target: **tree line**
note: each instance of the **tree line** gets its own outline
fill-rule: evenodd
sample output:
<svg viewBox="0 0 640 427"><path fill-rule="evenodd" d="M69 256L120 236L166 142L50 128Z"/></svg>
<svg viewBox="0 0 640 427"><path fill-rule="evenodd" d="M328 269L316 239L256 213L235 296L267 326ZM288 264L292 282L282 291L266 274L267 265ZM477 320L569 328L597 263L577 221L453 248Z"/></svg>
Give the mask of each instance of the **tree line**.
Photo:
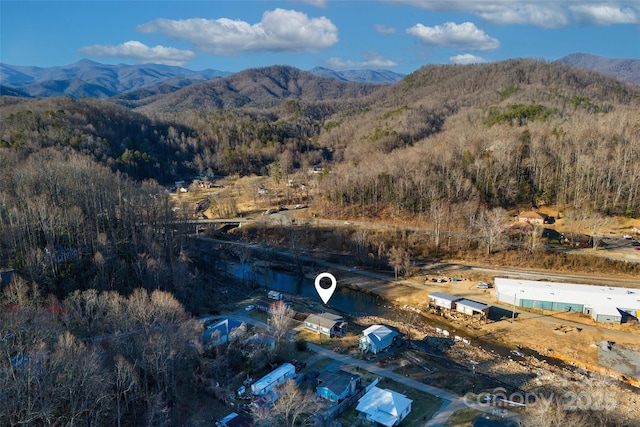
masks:
<svg viewBox="0 0 640 427"><path fill-rule="evenodd" d="M158 290L151 292L137 288L127 298L114 291L98 292L94 290L76 291L63 300L43 294L37 285L19 279L3 290L0 300L3 308L0 312L0 354L0 423L4 425L173 425L184 416L180 405L186 403L193 388L193 375L199 363L198 326L171 294Z"/></svg>

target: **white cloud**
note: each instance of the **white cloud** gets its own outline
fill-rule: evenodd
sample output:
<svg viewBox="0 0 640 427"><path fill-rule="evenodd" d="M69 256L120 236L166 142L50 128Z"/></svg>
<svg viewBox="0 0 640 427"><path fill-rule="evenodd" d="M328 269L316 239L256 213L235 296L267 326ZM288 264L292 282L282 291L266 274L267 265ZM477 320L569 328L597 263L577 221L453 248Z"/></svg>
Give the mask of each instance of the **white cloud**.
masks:
<svg viewBox="0 0 640 427"><path fill-rule="evenodd" d="M489 36L483 31L479 29L471 22L466 22L459 24L448 22L442 25L437 25L433 27L428 27L421 24L417 24L407 29L407 33L416 37L420 40L422 44L427 46L448 47L454 47L460 49L479 51L490 51L499 48L500 44L498 40Z"/></svg>
<svg viewBox="0 0 640 427"><path fill-rule="evenodd" d="M327 0L296 0L297 2L304 3L321 8L326 8L328 3Z"/></svg>
<svg viewBox="0 0 640 427"><path fill-rule="evenodd" d="M383 24L375 24L374 28L377 33L384 34L394 34L396 31L396 29Z"/></svg>
<svg viewBox="0 0 640 427"><path fill-rule="evenodd" d="M128 41L118 45L93 45L80 48L79 52L95 57L105 57L128 58L133 59L138 63L152 63L179 66L184 66L189 61L197 57L194 52L187 50L181 50L170 47L160 46L150 47L138 41Z"/></svg>
<svg viewBox="0 0 640 427"><path fill-rule="evenodd" d="M579 21L592 23L598 25L627 24L636 24L640 23L640 10L625 6L618 6L611 4L580 4L578 5L570 6L570 9Z"/></svg>
<svg viewBox="0 0 640 427"><path fill-rule="evenodd" d="M367 54L364 61L359 61L345 60L335 57L333 57L326 61L328 67L335 69L344 69L365 67L372 68L384 68L397 66L397 63L382 56L376 53Z"/></svg>
<svg viewBox="0 0 640 427"><path fill-rule="evenodd" d="M310 18L304 13L291 10L276 9L264 13L261 22L252 25L244 21L222 18L214 20L204 19L192 19L180 20L158 19L138 26L138 30L145 33L151 33L160 32L177 39L188 40L192 42L194 46L208 53L216 55L231 55L245 51L284 51L291 52L312 51L331 46L338 42L338 29L327 17Z"/></svg>
<svg viewBox="0 0 640 427"><path fill-rule="evenodd" d="M507 25L511 24L524 25L534 25L544 27L560 27L568 24L567 11L561 7L563 3L571 2L575 0L534 1L510 0L388 0L393 3L402 3L430 10L441 11L468 12L480 17L489 23Z"/></svg>
<svg viewBox="0 0 640 427"><path fill-rule="evenodd" d="M459 55L453 56L449 58L450 63L454 64L465 65L470 64L485 63L489 61L481 57L470 54L461 54Z"/></svg>

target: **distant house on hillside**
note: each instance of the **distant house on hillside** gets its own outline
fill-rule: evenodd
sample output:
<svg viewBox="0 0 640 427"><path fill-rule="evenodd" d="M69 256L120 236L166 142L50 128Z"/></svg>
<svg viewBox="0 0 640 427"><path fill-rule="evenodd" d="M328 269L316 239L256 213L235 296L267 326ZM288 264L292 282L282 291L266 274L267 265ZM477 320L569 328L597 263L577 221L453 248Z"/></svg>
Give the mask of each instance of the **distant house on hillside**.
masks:
<svg viewBox="0 0 640 427"><path fill-rule="evenodd" d="M305 320L305 328L321 333L330 337L341 337L346 335L347 329L347 324L342 316L330 313L322 313L318 314L310 314Z"/></svg>
<svg viewBox="0 0 640 427"><path fill-rule="evenodd" d="M521 212L518 216L518 221L521 222L538 225L541 225L548 222L548 216L534 211L527 211Z"/></svg>
<svg viewBox="0 0 640 427"><path fill-rule="evenodd" d="M359 340L359 347L362 351L376 354L388 347L396 340L399 334L397 331L385 325L373 325L363 330L363 335Z"/></svg>

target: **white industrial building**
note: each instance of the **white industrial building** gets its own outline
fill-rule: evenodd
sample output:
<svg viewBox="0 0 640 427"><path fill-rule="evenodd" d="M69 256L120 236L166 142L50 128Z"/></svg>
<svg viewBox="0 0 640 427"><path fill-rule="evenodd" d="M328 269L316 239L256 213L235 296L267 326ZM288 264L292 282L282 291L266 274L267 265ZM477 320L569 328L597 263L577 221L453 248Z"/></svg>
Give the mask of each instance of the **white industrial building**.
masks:
<svg viewBox="0 0 640 427"><path fill-rule="evenodd" d="M520 307L549 310L580 312L592 316L596 322L619 323L632 319L637 319L640 315L640 289L589 285L500 278L495 278L496 296L498 301Z"/></svg>

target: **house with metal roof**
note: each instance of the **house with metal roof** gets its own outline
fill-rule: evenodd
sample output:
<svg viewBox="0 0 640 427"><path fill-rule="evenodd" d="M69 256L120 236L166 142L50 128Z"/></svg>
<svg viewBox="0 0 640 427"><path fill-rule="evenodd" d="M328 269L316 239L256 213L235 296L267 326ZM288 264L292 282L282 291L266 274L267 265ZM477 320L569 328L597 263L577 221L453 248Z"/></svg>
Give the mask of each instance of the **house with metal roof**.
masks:
<svg viewBox="0 0 640 427"><path fill-rule="evenodd" d="M640 289L565 283L495 278L496 296L499 301L519 307L547 310L580 312L591 316L596 322L619 323L640 318Z"/></svg>
<svg viewBox="0 0 640 427"><path fill-rule="evenodd" d="M362 351L376 354L390 346L396 340L399 335L398 331L386 325L373 325L363 330L363 335L359 340L359 347Z"/></svg>
<svg viewBox="0 0 640 427"><path fill-rule="evenodd" d="M316 394L332 402L339 402L352 395L356 392L361 380L359 375L354 374L341 370L335 371L322 371L317 378Z"/></svg>
<svg viewBox="0 0 640 427"><path fill-rule="evenodd" d="M321 313L319 314L310 314L305 320L305 326L306 328L323 334L330 337L341 337L346 335L347 329L347 324L342 316L331 313Z"/></svg>
<svg viewBox="0 0 640 427"><path fill-rule="evenodd" d="M412 400L408 398L404 395L394 391L386 389L382 389L374 386L359 400L356 409L359 412L368 420L389 427L397 426L411 411Z"/></svg>

